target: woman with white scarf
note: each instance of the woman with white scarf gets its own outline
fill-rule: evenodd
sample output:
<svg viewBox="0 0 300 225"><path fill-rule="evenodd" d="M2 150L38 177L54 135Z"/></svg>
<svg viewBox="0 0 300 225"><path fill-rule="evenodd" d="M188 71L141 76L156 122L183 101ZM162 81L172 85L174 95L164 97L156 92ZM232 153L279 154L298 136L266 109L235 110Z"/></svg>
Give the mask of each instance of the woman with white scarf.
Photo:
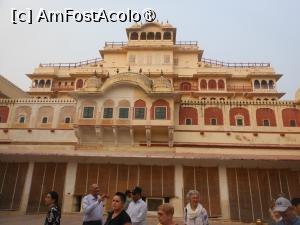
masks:
<svg viewBox="0 0 300 225"><path fill-rule="evenodd" d="M209 225L208 221L208 217L207 212L203 206L199 203L199 192L196 190L190 190L187 195L189 202L184 209L184 224L187 225Z"/></svg>

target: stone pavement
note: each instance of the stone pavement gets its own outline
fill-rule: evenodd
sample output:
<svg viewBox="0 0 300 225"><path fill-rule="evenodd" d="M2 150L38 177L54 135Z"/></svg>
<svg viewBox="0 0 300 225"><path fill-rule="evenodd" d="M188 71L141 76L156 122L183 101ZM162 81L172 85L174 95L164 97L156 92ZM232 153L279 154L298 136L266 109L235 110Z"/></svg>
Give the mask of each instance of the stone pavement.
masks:
<svg viewBox="0 0 300 225"><path fill-rule="evenodd" d="M33 215L22 215L10 212L0 212L0 225L43 225L44 223L45 214ZM78 213L74 214L65 214L62 216L61 225L82 225L82 214ZM210 225L245 225L244 223L224 221L215 220L211 219L210 221ZM147 219L147 225L157 225L158 222L156 217L154 216L149 216ZM182 225L182 218L176 218L175 221L177 221L179 225Z"/></svg>

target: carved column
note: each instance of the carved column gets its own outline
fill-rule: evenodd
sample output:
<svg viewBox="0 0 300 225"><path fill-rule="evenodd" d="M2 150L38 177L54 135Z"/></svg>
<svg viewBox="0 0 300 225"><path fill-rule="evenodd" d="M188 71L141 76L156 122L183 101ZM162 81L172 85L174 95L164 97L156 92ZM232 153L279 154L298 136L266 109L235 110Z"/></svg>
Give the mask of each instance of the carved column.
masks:
<svg viewBox="0 0 300 225"><path fill-rule="evenodd" d="M131 142L131 146L134 146L134 131L133 127L130 127L130 134Z"/></svg>
<svg viewBox="0 0 300 225"><path fill-rule="evenodd" d="M75 135L76 136L78 140L78 144L81 144L81 140L79 126L77 125L72 126L74 127L74 131Z"/></svg>
<svg viewBox="0 0 300 225"><path fill-rule="evenodd" d="M146 132L146 141L147 147L150 147L151 145L151 126L145 126Z"/></svg>
<svg viewBox="0 0 300 225"><path fill-rule="evenodd" d="M95 126L95 131L97 139L97 140L99 143L99 144L103 145L103 130L102 126Z"/></svg>
<svg viewBox="0 0 300 225"><path fill-rule="evenodd" d="M118 146L118 130L117 126L113 126L113 131L114 141L114 145L117 146Z"/></svg>
<svg viewBox="0 0 300 225"><path fill-rule="evenodd" d="M169 142L168 140L169 146L169 147L173 147L174 143L174 126L169 126L168 129L168 134Z"/></svg>

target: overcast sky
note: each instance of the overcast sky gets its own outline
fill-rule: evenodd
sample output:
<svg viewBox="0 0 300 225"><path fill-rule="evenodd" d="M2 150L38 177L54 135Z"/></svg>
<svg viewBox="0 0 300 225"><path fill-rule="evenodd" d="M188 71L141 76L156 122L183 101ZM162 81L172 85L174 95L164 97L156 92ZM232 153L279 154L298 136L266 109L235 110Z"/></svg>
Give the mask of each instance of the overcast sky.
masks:
<svg viewBox="0 0 300 225"><path fill-rule="evenodd" d="M103 22L99 23L38 23L34 20L32 25L26 24L11 24L11 8L22 10L26 8L31 8L35 17L40 8L62 11L66 8L82 11L91 9L122 10L127 11L128 8L142 12L143 8L151 8L156 12L158 21L168 21L177 28L177 41L193 40L198 41L200 48L204 49L204 57L221 60L228 62L270 62L277 73L285 75L278 81L278 90L287 93L284 99L294 99L295 92L300 86L300 0L230 0L166 1L140 1L136 0L124 1L82 1L68 0L64 1L58 0L30 0L26 1L16 0L0 0L0 73L24 90L28 90L31 81L24 75L32 72L39 63L56 62L74 62L99 57L99 49L103 47L105 41L126 41L125 28L131 24L122 22L112 23Z"/></svg>

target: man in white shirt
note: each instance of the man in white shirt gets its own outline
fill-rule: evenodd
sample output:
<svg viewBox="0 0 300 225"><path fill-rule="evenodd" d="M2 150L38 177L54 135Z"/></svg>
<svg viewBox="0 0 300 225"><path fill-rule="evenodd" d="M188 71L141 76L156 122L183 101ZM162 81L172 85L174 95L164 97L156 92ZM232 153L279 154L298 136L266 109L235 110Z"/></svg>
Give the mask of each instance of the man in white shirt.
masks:
<svg viewBox="0 0 300 225"><path fill-rule="evenodd" d="M86 195L83 199L82 204L82 208L84 215L83 221L83 225L102 225L103 223L103 213L104 209L103 207L103 203L102 201L107 197L106 193L101 196L100 197L99 190L100 192L99 187L97 184L92 184L89 189L90 194Z"/></svg>
<svg viewBox="0 0 300 225"><path fill-rule="evenodd" d="M141 199L142 193L142 189L139 187L135 187L135 188L132 192L132 200L130 203L126 212L127 212L131 219L132 225L146 225L147 210L147 206L145 202Z"/></svg>

